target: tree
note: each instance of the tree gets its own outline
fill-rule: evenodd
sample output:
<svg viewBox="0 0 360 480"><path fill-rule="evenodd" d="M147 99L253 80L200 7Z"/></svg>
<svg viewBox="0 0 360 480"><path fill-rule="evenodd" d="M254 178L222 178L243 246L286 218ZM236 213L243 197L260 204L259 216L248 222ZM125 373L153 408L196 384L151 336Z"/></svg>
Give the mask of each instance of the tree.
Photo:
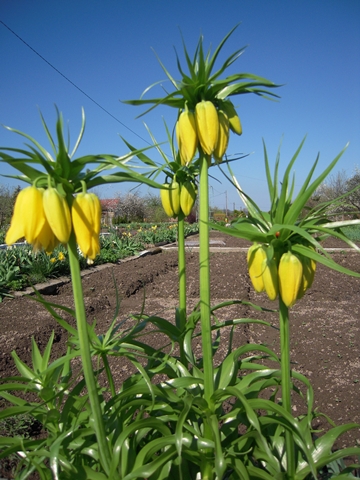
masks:
<svg viewBox="0 0 360 480"><path fill-rule="evenodd" d="M118 193L117 203L114 209L115 216L117 219L117 223L142 222L145 216L145 209L144 200L136 193L129 192L122 195Z"/></svg>
<svg viewBox="0 0 360 480"><path fill-rule="evenodd" d="M348 178L345 170L342 170L337 173L332 175L328 178L327 182L320 185L316 192L314 196L320 197L320 201L329 201L334 199L346 193L347 191L347 186Z"/></svg>
<svg viewBox="0 0 360 480"><path fill-rule="evenodd" d="M327 212L333 214L358 214L360 209L360 171L357 167L352 177L348 177L345 170L342 170L335 174L329 177L326 183L321 184L309 201L306 208L311 208L319 203L330 202L343 195L346 195L340 204L335 203L329 205Z"/></svg>
<svg viewBox="0 0 360 480"><path fill-rule="evenodd" d="M360 172L359 168L356 167L355 171L353 176L347 180L347 191L350 192L354 190L353 192L349 194L348 199L349 203L356 209L358 214L360 211Z"/></svg>
<svg viewBox="0 0 360 480"><path fill-rule="evenodd" d="M7 185L0 185L0 227L9 224L11 217L16 198L21 189L20 185L14 188Z"/></svg>
<svg viewBox="0 0 360 480"><path fill-rule="evenodd" d="M143 200L145 207L145 215L146 221L150 222L159 223L169 220L162 206L160 196L153 193L148 193Z"/></svg>

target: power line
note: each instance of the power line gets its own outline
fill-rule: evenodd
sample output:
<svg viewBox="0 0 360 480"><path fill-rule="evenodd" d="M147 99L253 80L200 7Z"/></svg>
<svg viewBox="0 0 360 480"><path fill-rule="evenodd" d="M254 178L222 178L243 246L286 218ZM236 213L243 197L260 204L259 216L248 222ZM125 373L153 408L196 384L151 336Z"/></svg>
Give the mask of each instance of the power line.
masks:
<svg viewBox="0 0 360 480"><path fill-rule="evenodd" d="M148 144L151 145L149 141L146 140L122 122L116 117L95 100L65 75L45 58L15 32L6 24L0 19L0 23L5 27L15 36L47 64L67 81L97 106L101 109L112 118L135 135Z"/></svg>
<svg viewBox="0 0 360 480"><path fill-rule="evenodd" d="M153 145L152 144L130 128L122 122L110 112L101 105L82 89L71 80L50 62L37 51L30 45L21 37L6 24L0 19L0 23L6 28L34 53L54 70L68 82L85 96L92 102L122 126L135 135L143 141L149 145ZM242 176L244 178L251 178L249 179L260 180L255 178Z"/></svg>

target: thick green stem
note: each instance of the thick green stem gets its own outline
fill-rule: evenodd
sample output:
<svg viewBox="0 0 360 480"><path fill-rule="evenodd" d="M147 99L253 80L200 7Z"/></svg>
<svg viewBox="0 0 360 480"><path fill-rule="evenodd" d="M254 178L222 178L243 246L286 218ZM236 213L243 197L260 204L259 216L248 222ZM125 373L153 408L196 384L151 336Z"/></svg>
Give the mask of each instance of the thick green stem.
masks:
<svg viewBox="0 0 360 480"><path fill-rule="evenodd" d="M179 292L179 301L178 322L177 326L183 335L185 333L186 323L186 306L187 302L186 291L186 270L185 247L184 217L184 215L181 211L178 218L178 258ZM180 358L183 364L186 362L186 359L184 351L184 346L182 340L180 342Z"/></svg>
<svg viewBox="0 0 360 480"><path fill-rule="evenodd" d="M279 310L281 354L281 375L282 397L283 406L288 413L292 414L291 401L291 379L290 356L290 337L289 314L289 310L280 297L279 298ZM286 430L285 435L285 443L287 463L287 478L293 479L295 475L295 452L293 435L290 431Z"/></svg>
<svg viewBox="0 0 360 480"><path fill-rule="evenodd" d="M86 382L97 441L99 455L104 471L108 473L111 461L111 457L109 448L109 444L106 438L98 390L93 370L87 326L86 315L83 294L79 262L77 254L76 242L74 233L72 232L68 245L68 249L70 268L74 299L77 326L84 377Z"/></svg>
<svg viewBox="0 0 360 480"><path fill-rule="evenodd" d="M199 240L200 299L201 331L203 364L204 384L204 397L210 409L212 409L211 397L214 392L214 376L212 346L211 321L210 292L210 262L209 239L209 203L208 180L208 158L203 154L200 159L200 185L199 208ZM202 479L210 480L213 478L214 452L210 449L204 452L204 456L201 468ZM209 422L210 414L204 420L204 437L213 440L213 433Z"/></svg>
<svg viewBox="0 0 360 480"><path fill-rule="evenodd" d="M202 155L200 161L200 186L199 209L199 258L200 280L200 300L201 328L204 380L204 397L210 406L210 399L214 392L213 362L212 347L211 322L210 293L210 262L209 239L209 204L208 181L208 161L206 155Z"/></svg>

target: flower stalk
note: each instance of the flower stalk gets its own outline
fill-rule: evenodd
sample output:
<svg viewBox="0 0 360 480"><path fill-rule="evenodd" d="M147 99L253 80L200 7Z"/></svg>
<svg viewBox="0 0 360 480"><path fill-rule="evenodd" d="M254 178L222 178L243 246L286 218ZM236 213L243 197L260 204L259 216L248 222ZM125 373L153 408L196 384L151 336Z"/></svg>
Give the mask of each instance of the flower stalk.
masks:
<svg viewBox="0 0 360 480"><path fill-rule="evenodd" d="M87 386L96 435L98 446L99 457L102 465L105 472L109 472L111 461L110 451L108 447L109 443L107 442L101 408L99 395L92 364L89 339L88 334L85 307L81 280L80 267L78 258L76 241L74 233L72 231L68 244L68 251L75 308L77 327L79 339L81 357L85 381Z"/></svg>
<svg viewBox="0 0 360 480"><path fill-rule="evenodd" d="M214 392L212 346L211 323L210 292L210 263L209 240L209 206L208 183L208 157L203 153L200 157L200 186L199 209L199 232L200 246L199 251L200 299L201 329L203 356L204 382L204 397L210 406L210 398Z"/></svg>
<svg viewBox="0 0 360 480"><path fill-rule="evenodd" d="M291 399L291 391L292 387L291 382L290 351L290 334L289 309L282 300L281 295L279 295L279 316L280 328L281 374L282 402L284 409L290 414L292 414ZM296 466L294 441L292 432L285 430L285 448L287 463L287 478L290 480L294 479Z"/></svg>
<svg viewBox="0 0 360 480"><path fill-rule="evenodd" d="M179 301L178 324L177 326L182 333L185 333L187 313L186 306L187 302L186 289L186 269L185 246L184 216L184 214L180 211L178 218L178 267L179 289ZM186 360L184 350L184 346L182 341L180 341L180 357L181 361L185 364Z"/></svg>
<svg viewBox="0 0 360 480"><path fill-rule="evenodd" d="M199 207L199 266L200 300L201 332L203 363L204 387L204 397L210 411L212 410L212 396L215 390L214 381L214 374L212 344L211 323L210 286L210 262L209 239L209 198L208 169L209 157L200 150L200 184ZM204 460L201 469L203 479L212 479L213 451L204 452ZM204 419L204 437L213 440L213 434L208 419Z"/></svg>

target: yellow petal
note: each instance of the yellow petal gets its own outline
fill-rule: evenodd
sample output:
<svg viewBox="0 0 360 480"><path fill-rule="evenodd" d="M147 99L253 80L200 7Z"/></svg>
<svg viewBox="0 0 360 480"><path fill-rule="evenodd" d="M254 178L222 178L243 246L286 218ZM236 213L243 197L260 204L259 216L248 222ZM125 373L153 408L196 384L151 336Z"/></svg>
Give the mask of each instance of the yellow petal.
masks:
<svg viewBox="0 0 360 480"><path fill-rule="evenodd" d="M15 222L14 223L12 222L9 229L6 234L5 238L5 242L7 245L11 245L18 241L20 239L24 237L24 230L23 225Z"/></svg>
<svg viewBox="0 0 360 480"><path fill-rule="evenodd" d="M68 242L71 232L72 227L71 222L71 217L69 207L66 198L61 195L55 188L50 187L43 193L43 204L46 217L52 231L59 241L64 244Z"/></svg>
<svg viewBox="0 0 360 480"><path fill-rule="evenodd" d="M26 198L26 189L23 190L21 190L17 196L14 207L13 215L12 215L10 227L6 234L5 241L6 244L10 245L14 243L18 240L25 236L24 225L24 220L22 216L23 210L22 206L25 195Z"/></svg>
<svg viewBox="0 0 360 480"><path fill-rule="evenodd" d="M58 239L55 236L47 220L46 220L42 229L39 234L37 238L37 243L38 244L34 245L34 250L43 248L47 253L51 253L54 249L59 243Z"/></svg>
<svg viewBox="0 0 360 480"><path fill-rule="evenodd" d="M44 225L45 221L45 216L43 208L43 204L42 200L43 192L39 189L34 186L30 186L23 190L25 194L22 203L22 216L24 223L24 229L25 237L28 243L33 244L36 240L40 232Z"/></svg>
<svg viewBox="0 0 360 480"><path fill-rule="evenodd" d="M81 193L75 197L72 206L72 220L77 242L84 256L93 260L100 251L99 236L101 225L101 207L99 199L95 194Z"/></svg>
<svg viewBox="0 0 360 480"><path fill-rule="evenodd" d="M32 244L36 242L36 239L45 222L45 218L42 205L42 191L33 186L29 186L19 192L15 204L10 228L6 235L5 242L10 245L25 236L27 242Z"/></svg>

